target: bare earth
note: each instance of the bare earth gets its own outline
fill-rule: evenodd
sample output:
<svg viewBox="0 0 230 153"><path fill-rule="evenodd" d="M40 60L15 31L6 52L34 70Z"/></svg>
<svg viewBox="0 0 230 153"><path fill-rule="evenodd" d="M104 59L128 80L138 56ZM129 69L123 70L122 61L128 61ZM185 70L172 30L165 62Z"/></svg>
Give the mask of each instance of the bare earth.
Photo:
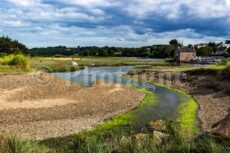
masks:
<svg viewBox="0 0 230 153"><path fill-rule="evenodd" d="M201 129L205 132L210 132L214 134L220 135L227 138L230 138L230 82L227 80L222 80L217 78L213 76L205 75L207 76L195 75L190 75L186 74L182 75L181 73L169 72L145 72L132 76L132 77L141 79L147 81L151 81L156 82L170 86L174 88L180 89L186 91L190 94L195 98L199 105L199 109L198 114L200 121L201 125Z"/></svg>
<svg viewBox="0 0 230 153"><path fill-rule="evenodd" d="M36 75L31 73L32 74L12 75L0 75L0 134L6 133L9 134L16 134L22 137L27 137L35 139L43 139L66 136L69 135L74 134L82 130L88 129L93 126L102 122L106 119L110 118L115 115L126 112L138 106L140 101L144 98L144 94L137 90L115 84L96 83L92 88L84 88L77 85L45 73L41 73L40 75Z"/></svg>

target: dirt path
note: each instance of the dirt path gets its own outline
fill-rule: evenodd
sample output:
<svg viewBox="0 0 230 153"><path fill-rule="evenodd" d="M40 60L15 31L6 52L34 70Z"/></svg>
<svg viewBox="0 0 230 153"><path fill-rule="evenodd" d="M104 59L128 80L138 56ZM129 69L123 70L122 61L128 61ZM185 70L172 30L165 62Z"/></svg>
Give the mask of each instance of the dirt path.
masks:
<svg viewBox="0 0 230 153"><path fill-rule="evenodd" d="M0 133L6 133L17 134L23 137L29 137L35 139L42 139L65 136L73 134L102 122L106 119L110 118L115 115L126 112L138 106L140 101L145 96L140 91L114 84L110 84L98 83L94 86L90 88L84 88L77 85L42 72L40 75L35 77L34 74L12 75L0 75Z"/></svg>
<svg viewBox="0 0 230 153"><path fill-rule="evenodd" d="M220 80L213 76L205 75L207 76L201 75L182 75L181 73L169 72L143 72L132 76L132 77L141 79L147 81L151 81L156 82L179 89L185 91L194 96L199 105L199 109L198 114L201 122L201 126L202 130L206 132L210 132L225 137L230 138L230 82L226 80Z"/></svg>

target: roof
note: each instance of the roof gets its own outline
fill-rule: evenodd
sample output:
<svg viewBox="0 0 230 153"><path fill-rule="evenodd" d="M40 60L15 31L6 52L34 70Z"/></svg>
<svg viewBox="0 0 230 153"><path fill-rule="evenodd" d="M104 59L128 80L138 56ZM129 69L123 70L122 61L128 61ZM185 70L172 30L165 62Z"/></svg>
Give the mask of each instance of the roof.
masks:
<svg viewBox="0 0 230 153"><path fill-rule="evenodd" d="M177 51L182 52L196 52L193 48L187 47L179 47L177 50Z"/></svg>
<svg viewBox="0 0 230 153"><path fill-rule="evenodd" d="M199 46L208 45L207 43L198 43L200 44L196 44L195 46Z"/></svg>
<svg viewBox="0 0 230 153"><path fill-rule="evenodd" d="M216 55L221 54L227 53L226 52L228 48L229 47L219 47L216 51L215 55L216 53Z"/></svg>

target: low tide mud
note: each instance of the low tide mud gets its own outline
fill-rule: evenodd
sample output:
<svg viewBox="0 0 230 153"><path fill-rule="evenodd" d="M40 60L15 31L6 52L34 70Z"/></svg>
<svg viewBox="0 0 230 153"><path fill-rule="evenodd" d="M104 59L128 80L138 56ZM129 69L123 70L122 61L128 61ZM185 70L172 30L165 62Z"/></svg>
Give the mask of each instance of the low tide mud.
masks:
<svg viewBox="0 0 230 153"><path fill-rule="evenodd" d="M67 136L89 128L104 121L114 116L128 111L138 106L140 102L144 97L143 93L135 89L126 87L116 84L107 84L100 82L98 82L93 86L89 88L85 88L73 83L61 79L50 74L44 73L39 74L39 76L34 77L34 74L13 75L1 75L0 78L0 124L1 122L0 131L1 134L16 134L20 136L36 139L43 139Z"/></svg>

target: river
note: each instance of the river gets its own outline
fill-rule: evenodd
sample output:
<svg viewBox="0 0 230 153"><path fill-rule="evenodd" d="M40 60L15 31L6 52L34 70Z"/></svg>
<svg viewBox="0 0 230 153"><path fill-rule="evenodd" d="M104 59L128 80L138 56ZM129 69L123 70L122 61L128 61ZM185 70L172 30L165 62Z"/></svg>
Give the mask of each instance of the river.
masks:
<svg viewBox="0 0 230 153"><path fill-rule="evenodd" d="M115 66L111 67L107 66L102 66L100 67L87 67L84 69L79 71L73 72L53 73L57 76L69 81L75 82L81 85L86 87L90 87L96 80L100 80L106 82L123 84L124 85L135 85L133 86L144 88L152 92L157 95L157 102L156 106L151 105L151 104L136 108L133 114L134 115L136 119L134 124L132 124L134 129L138 130L140 129L150 121L165 118L163 117L174 120L178 115L177 112L178 105L179 105L181 101L180 98L179 93L178 93L172 90L159 86L158 86L148 83L141 82L136 80L132 80L121 76L125 74L126 74L131 70L133 69L133 66Z"/></svg>

